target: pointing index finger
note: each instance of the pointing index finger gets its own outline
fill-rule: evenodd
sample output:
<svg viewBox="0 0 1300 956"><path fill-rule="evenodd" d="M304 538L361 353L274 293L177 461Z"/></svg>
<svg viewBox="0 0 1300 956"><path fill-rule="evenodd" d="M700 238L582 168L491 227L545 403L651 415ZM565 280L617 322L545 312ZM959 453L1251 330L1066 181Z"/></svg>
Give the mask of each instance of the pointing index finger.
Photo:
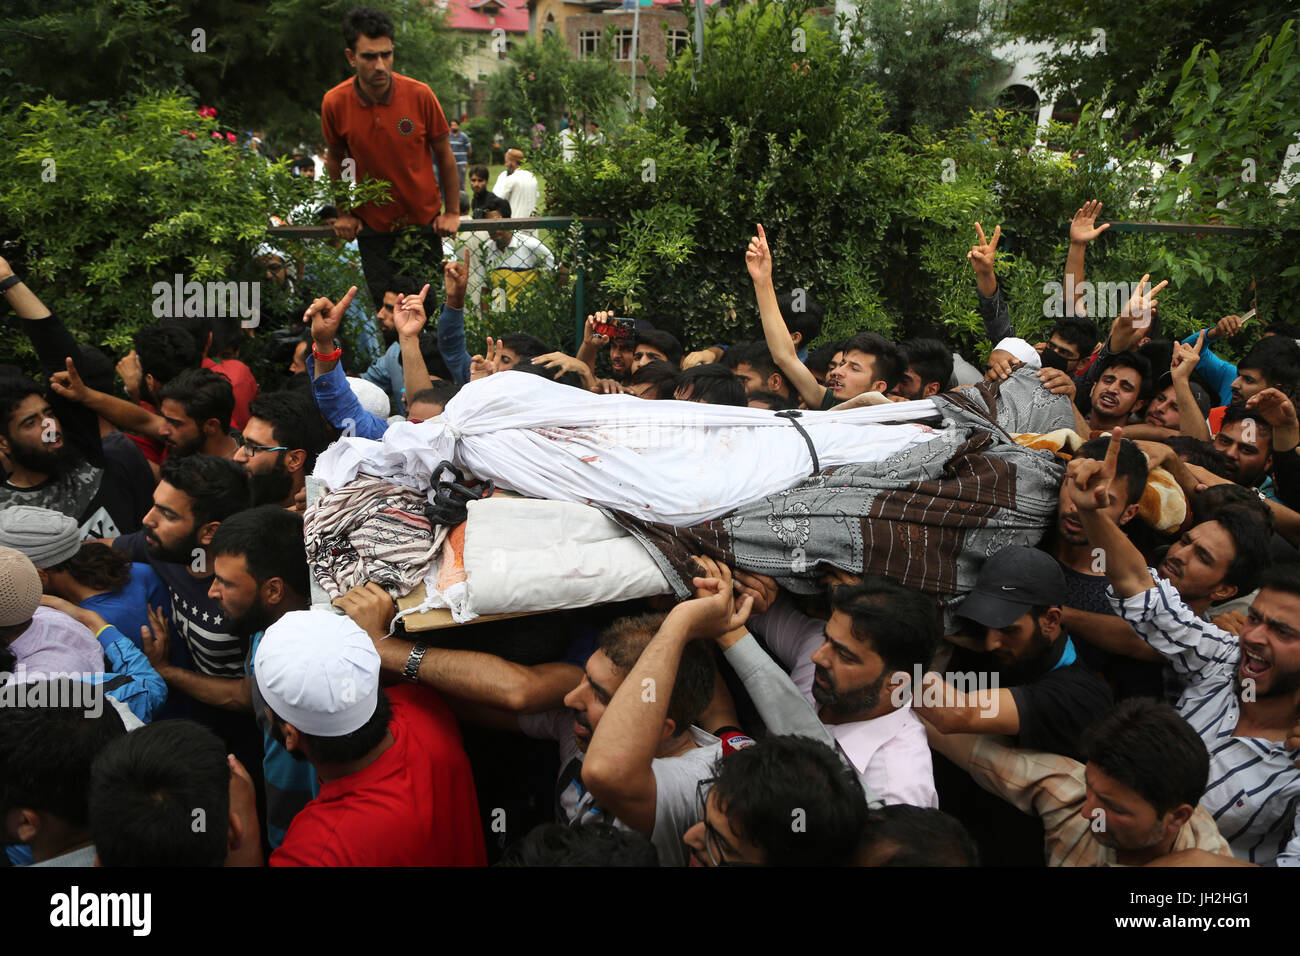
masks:
<svg viewBox="0 0 1300 956"><path fill-rule="evenodd" d="M1105 477L1112 478L1116 475L1117 463L1122 435L1122 426L1116 426L1112 431L1102 472Z"/></svg>

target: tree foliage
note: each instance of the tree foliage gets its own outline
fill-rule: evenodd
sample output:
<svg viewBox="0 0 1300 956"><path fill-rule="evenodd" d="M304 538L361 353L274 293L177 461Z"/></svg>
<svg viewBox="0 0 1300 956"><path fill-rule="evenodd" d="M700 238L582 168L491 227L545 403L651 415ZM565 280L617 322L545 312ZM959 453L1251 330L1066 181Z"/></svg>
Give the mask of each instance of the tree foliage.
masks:
<svg viewBox="0 0 1300 956"><path fill-rule="evenodd" d="M540 121L552 134L558 131L558 119L567 114L576 125L585 116L605 118L623 92L623 80L611 58L612 42L603 43L598 54L585 58L574 58L557 34L546 32L540 42L530 38L512 49L507 67L489 77L489 116L495 129L514 137L522 135Z"/></svg>
<svg viewBox="0 0 1300 956"><path fill-rule="evenodd" d="M8 0L0 12L0 35L5 51L0 77L13 102L34 101L49 95L72 104L115 102L146 91L176 89L201 103L214 104L237 129L262 129L288 149L301 140L311 143L320 137L319 109L323 93L352 74L343 53L342 18L356 0L73 0ZM368 0L368 4L387 11L395 23L395 69L429 84L440 98L455 97L455 38L442 27L442 13L418 0Z"/></svg>
<svg viewBox="0 0 1300 956"><path fill-rule="evenodd" d="M1149 139L1162 146L1171 142L1172 128L1167 110L1181 79L1180 69L1198 43L1208 40L1244 59L1260 37L1274 33L1294 10L1294 5L1265 0L1111 0L1010 0L1003 28L1008 36L1054 45L1055 50L1041 58L1036 78L1047 97L1067 95L1077 103L1092 102L1103 108L1144 103L1144 108L1134 117Z"/></svg>

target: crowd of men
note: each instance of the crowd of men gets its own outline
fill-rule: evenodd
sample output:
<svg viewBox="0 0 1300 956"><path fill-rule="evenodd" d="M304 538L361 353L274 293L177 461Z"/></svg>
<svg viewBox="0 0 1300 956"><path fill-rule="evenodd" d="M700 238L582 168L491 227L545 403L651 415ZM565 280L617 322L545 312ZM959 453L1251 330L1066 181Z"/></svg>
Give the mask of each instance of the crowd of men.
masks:
<svg viewBox="0 0 1300 956"><path fill-rule="evenodd" d="M0 792L6 864L47 866L546 865L1291 865L1300 863L1300 425L1292 399L1300 382L1300 327L1224 316L1180 342L1162 336L1156 294L1144 278L1105 331L1073 295L1036 345L1013 334L1043 320L1010 314L995 271L1000 230L978 235L968 257L991 351L980 372L933 333L895 342L867 330L828 342L822 305L801 290L779 295L762 226L744 254L761 318L762 339L686 347L660 320L594 313L575 356L525 333L505 333L471 356L464 337L468 264L434 250L429 275L409 277L390 262L393 230L409 223L454 232L462 211L430 181L457 177L447 125L428 88L392 72L393 27L382 14L361 7L344 24L353 79L326 94L322 111L332 173L349 157L401 184L392 164L406 162L417 201L334 213L339 239L363 239L357 286L302 303L303 340L290 370L245 364L238 321L176 316L141 331L119 360L77 340L2 258L0 290L40 369L0 366ZM314 606L303 533L308 478L319 455L341 436L381 437L393 422L435 420L466 383L495 374L533 374L598 395L807 411L938 397L1030 378L1074 420L1056 519L1038 547L1007 547L986 559L974 588L944 615L935 597L882 576L825 569L819 594L793 595L771 578L699 556L693 599L661 597L408 634L394 619L396 596L373 581L347 591L332 610ZM1080 289L1086 248L1105 228L1092 201L1074 216L1064 289ZM1186 497L1186 519L1169 534L1142 507L1160 472ZM343 328L388 345L363 356L344 354ZM421 128L379 132L384 109L394 103ZM486 169L471 167L475 203L486 190ZM1213 350L1228 342L1243 355L1235 365Z"/></svg>

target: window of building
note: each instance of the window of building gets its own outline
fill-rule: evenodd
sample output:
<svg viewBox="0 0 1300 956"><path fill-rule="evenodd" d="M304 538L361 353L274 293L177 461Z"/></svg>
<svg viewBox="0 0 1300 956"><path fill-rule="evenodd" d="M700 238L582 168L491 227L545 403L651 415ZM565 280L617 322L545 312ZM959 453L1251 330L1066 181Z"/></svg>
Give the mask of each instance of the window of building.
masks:
<svg viewBox="0 0 1300 956"><path fill-rule="evenodd" d="M614 39L614 61L629 61L633 59L634 33L633 29L620 29L615 32Z"/></svg>
<svg viewBox="0 0 1300 956"><path fill-rule="evenodd" d="M590 55L594 55L598 52L601 35L600 31L592 30L580 32L578 37L579 43L579 53L580 57L585 57Z"/></svg>
<svg viewBox="0 0 1300 956"><path fill-rule="evenodd" d="M688 48L690 36L688 32L684 30L674 29L667 30L667 39L666 52L669 58L674 57Z"/></svg>

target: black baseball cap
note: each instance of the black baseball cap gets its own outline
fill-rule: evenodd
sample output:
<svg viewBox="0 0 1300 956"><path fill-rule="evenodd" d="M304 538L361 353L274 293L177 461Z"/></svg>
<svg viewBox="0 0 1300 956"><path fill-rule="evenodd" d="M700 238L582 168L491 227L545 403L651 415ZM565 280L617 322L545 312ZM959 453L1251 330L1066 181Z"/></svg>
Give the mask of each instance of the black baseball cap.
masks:
<svg viewBox="0 0 1300 956"><path fill-rule="evenodd" d="M1004 548L988 558L978 576L975 586L962 603L954 608L954 614L988 628L1001 628L1009 626L1029 612L1034 606L1058 606L1064 600L1066 587L1065 577L1058 562L1045 552L1033 548L1017 546Z"/></svg>

